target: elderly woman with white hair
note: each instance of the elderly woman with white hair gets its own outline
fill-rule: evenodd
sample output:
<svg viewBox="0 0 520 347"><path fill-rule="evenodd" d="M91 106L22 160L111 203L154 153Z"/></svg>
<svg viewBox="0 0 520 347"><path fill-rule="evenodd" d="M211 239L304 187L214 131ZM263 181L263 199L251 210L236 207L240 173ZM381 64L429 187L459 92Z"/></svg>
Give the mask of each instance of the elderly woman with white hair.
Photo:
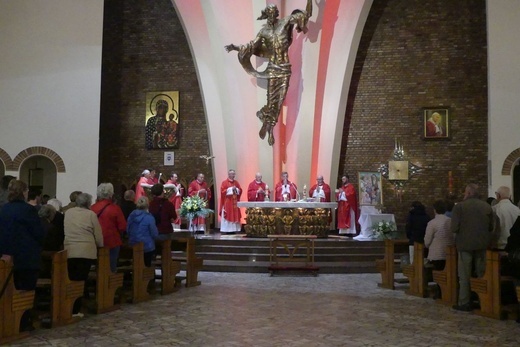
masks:
<svg viewBox="0 0 520 347"><path fill-rule="evenodd" d="M122 239L121 235L126 231L126 220L120 207L113 202L114 189L112 183L101 183L97 189L97 202L90 208L97 216L101 225L103 234L104 246L110 248L110 266L113 273L117 272L117 263L119 255L120 247L122 244Z"/></svg>
<svg viewBox="0 0 520 347"><path fill-rule="evenodd" d="M95 262L97 258L97 247L103 247L103 236L101 226L96 215L90 208L92 201L92 195L85 193L80 193L76 199L76 206L69 209L65 215L65 219L64 223L65 229L64 249L68 251L68 268L69 278L74 281L85 281L88 277L91 267ZM81 304L81 298L74 303L73 310L73 314L80 314Z"/></svg>
<svg viewBox="0 0 520 347"><path fill-rule="evenodd" d="M57 228L62 235L64 234L64 214L62 210L62 202L55 198L53 198L48 200L47 204L53 206L55 209L56 213L53 220L52 219L52 224Z"/></svg>

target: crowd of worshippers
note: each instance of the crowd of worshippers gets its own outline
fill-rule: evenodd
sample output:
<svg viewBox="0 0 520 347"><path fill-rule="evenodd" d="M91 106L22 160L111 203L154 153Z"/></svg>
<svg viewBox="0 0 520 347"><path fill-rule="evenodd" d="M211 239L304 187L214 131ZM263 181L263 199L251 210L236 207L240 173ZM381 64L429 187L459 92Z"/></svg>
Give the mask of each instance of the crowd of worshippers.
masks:
<svg viewBox="0 0 520 347"><path fill-rule="evenodd" d="M427 214L425 205L418 201L412 202L406 224L406 234L409 240L410 250L410 262L413 261L413 243L421 243L427 248L426 265L435 270L443 270L446 263L446 247L455 245L458 253L458 275L459 285L458 302L452 309L469 312L478 307L475 296L471 294L470 283L470 277L482 277L485 271L486 249L502 251L501 268L501 275L514 277L516 285L520 284L520 208L512 203L510 187L500 186L495 193L496 197L490 197L485 201L480 199L477 184L468 184L465 189L463 200L456 203L452 199L438 200L433 203L434 217L432 218ZM513 285L502 287L502 300L507 304L518 303L518 299ZM434 296L441 295L438 287Z"/></svg>
<svg viewBox="0 0 520 347"><path fill-rule="evenodd" d="M42 205L38 192L30 192L26 183L11 176L5 176L2 182L0 216L0 255L2 260L13 261L13 279L16 290L35 290L38 278L50 278L51 263L41 259L44 251L54 252L66 249L68 258L67 263L69 278L74 281L87 281L91 267L96 263L98 246L109 248L111 272L116 272L120 248L125 240L130 247L140 242L144 243L144 261L146 266L151 266L155 253L155 241L171 238L174 228L173 223L178 217L173 203L164 197L164 189L162 184L156 184L151 187L152 201L145 196L140 197L134 202L134 191L130 190L125 192L123 201L118 205L114 196L114 186L110 183L102 183L98 186L95 202L90 194L76 190L70 194L70 203L64 207L58 199L49 199ZM34 330L29 315L24 315L21 322L21 331ZM73 309L73 316L82 317L81 308L81 300L76 300Z"/></svg>
<svg viewBox="0 0 520 347"><path fill-rule="evenodd" d="M98 247L109 247L111 271L116 272L120 248L125 240L129 246L142 242L144 246L144 263L150 267L155 255L155 241L171 238L175 228L180 228L181 221L179 213L180 205L185 192L177 174L173 173L164 185L154 175L153 170L144 170L135 190L126 190L122 203L117 204L114 198L114 186L110 183L101 183L97 188L96 200L88 193L75 191L70 194L70 202L65 207L55 198L42 202L38 192L30 192L26 183L11 176L6 176L2 179L0 193L0 253L2 260L13 260L13 281L18 290L34 290L39 277L49 277L50 264L42 264L41 251L58 251L65 249L68 253L67 267L70 279L76 281L85 281L96 260ZM480 199L477 185L469 184L465 190L463 200L457 203L449 200L439 200L432 203L435 215L432 220L421 202L413 201L406 225L406 232L411 246L416 242L423 243L428 249L427 260L435 270L443 270L445 263L447 246L455 244L458 252L459 300L454 309L470 312L473 308L470 288L470 276L482 277L485 269L485 253L487 249L496 249L506 252L510 261L503 261L503 272L520 280L520 209L511 202L511 196L509 187L499 187L496 192L496 198L486 201ZM219 211L223 221L221 232L240 230L240 210L235 206L242 193L242 188L235 178L235 170L228 170L228 178L221 183L221 205ZM343 175L339 189L335 190L338 207L338 230L348 235L356 235L356 221L359 217L355 189L349 181L348 175ZM297 185L289 181L287 172L282 172L281 179L274 187L275 202L297 199ZM262 179L262 175L258 172L255 178L248 186L247 195L249 201L262 201L268 199L271 191ZM187 195L210 199L212 193L200 172L188 187ZM309 195L321 201L330 201L331 189L323 180L323 176L317 176L317 183L310 188ZM73 314L81 315L81 299L73 308ZM147 185L153 197L150 202L144 190ZM169 197L165 197L165 185L173 189ZM206 222L194 220L197 226L204 228ZM30 329L30 322L22 321L22 328ZM517 300L513 289L513 300ZM413 260L413 246L410 252Z"/></svg>

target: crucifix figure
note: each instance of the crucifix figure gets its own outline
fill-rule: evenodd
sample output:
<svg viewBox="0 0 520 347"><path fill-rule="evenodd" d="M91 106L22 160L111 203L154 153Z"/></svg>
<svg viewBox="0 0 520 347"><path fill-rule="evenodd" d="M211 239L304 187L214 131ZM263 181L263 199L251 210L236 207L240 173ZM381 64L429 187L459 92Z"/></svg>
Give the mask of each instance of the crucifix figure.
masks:
<svg viewBox="0 0 520 347"><path fill-rule="evenodd" d="M254 39L248 43L243 45L232 44L225 46L226 51L238 51L238 59L246 72L258 78L268 79L267 98L267 104L257 111L257 117L263 122L259 135L262 140L268 134L268 143L272 146L275 141L273 133L273 128L277 123L281 108L289 86L289 81L291 74L291 66L289 59L288 51L293 39L293 28L295 27L297 32L307 32L307 23L312 14L312 0L308 0L305 11L296 9L289 16L279 19L279 12L276 5L270 4L263 10L258 20L268 20ZM253 55L269 59L267 69L262 72L255 70L252 65L250 59Z"/></svg>

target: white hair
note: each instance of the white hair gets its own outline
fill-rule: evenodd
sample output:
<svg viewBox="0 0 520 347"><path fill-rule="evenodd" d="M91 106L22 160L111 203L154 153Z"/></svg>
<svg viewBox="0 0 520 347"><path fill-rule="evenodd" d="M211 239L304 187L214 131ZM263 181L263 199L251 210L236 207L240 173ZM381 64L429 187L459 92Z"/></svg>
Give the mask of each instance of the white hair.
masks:
<svg viewBox="0 0 520 347"><path fill-rule="evenodd" d="M62 206L62 202L59 200L55 198L51 198L53 199L49 199L47 203L48 204L54 207L56 211L61 212Z"/></svg>

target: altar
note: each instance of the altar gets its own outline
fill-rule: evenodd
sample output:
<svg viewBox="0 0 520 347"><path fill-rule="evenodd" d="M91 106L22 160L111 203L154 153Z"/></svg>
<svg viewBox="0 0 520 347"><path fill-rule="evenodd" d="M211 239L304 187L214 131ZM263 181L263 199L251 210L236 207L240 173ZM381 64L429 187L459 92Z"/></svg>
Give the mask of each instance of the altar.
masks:
<svg viewBox="0 0 520 347"><path fill-rule="evenodd" d="M337 202L309 202L305 201L283 202L262 201L258 202L237 202L238 207L246 207L246 222L245 229L247 236L254 237L266 237L273 234L282 235L315 235L318 237L327 237L331 221L331 209L337 208Z"/></svg>

